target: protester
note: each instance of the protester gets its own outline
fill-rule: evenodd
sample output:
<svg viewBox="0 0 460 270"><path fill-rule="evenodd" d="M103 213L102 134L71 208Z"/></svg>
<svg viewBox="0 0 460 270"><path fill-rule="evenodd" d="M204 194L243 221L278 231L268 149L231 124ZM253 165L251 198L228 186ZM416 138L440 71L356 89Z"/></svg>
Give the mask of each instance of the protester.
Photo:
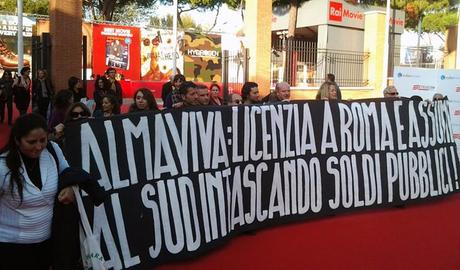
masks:
<svg viewBox="0 0 460 270"><path fill-rule="evenodd" d="M203 105L204 106L209 105L210 98L209 97L209 92L207 86L202 84L198 84L196 88L198 96L198 101L199 105Z"/></svg>
<svg viewBox="0 0 460 270"><path fill-rule="evenodd" d="M12 86L14 81L12 77L11 72L5 70L0 81L0 119L2 124L5 118L5 105L6 103L7 111L7 118L8 125L12 126L13 112L13 90Z"/></svg>
<svg viewBox="0 0 460 270"><path fill-rule="evenodd" d="M54 103L54 109L52 114L51 115L49 123L49 128L52 133L53 129L59 124L64 122L65 114L73 102L74 102L73 95L72 91L68 90L61 90L56 93Z"/></svg>
<svg viewBox="0 0 460 270"><path fill-rule="evenodd" d="M330 82L324 82L320 87L316 96L316 99L323 100L337 100L337 91L336 86L334 83Z"/></svg>
<svg viewBox="0 0 460 270"><path fill-rule="evenodd" d="M210 105L223 105L223 100L221 96L220 98L220 89L219 85L214 83L210 87Z"/></svg>
<svg viewBox="0 0 460 270"><path fill-rule="evenodd" d="M38 70L37 75L37 79L34 80L32 84L32 106L35 112L39 113L41 115L47 120L49 106L51 101L53 100L54 94L54 90L46 70L42 69L43 70Z"/></svg>
<svg viewBox="0 0 460 270"><path fill-rule="evenodd" d="M433 101L437 101L444 100L445 97L440 93L435 93L433 96Z"/></svg>
<svg viewBox="0 0 460 270"><path fill-rule="evenodd" d="M164 84L163 83L162 89L162 93L161 98L162 96L163 103L165 103L167 98L170 94L172 92L173 88L174 75L172 75L169 77L169 81Z"/></svg>
<svg viewBox="0 0 460 270"><path fill-rule="evenodd" d="M384 98L399 98L399 94L395 86L391 85L389 86L387 86L383 91Z"/></svg>
<svg viewBox="0 0 460 270"><path fill-rule="evenodd" d="M116 79L117 72L115 68L111 67L106 70L107 77L109 84L109 89L110 89L114 92L119 104L123 104L123 92L122 87L119 81L117 80Z"/></svg>
<svg viewBox="0 0 460 270"><path fill-rule="evenodd" d="M49 137L49 139L57 143L61 148L65 148L65 128L68 123L84 119L91 117L91 113L88 107L83 103L81 102L77 102L70 105L64 116L63 122L60 123L54 127L53 132Z"/></svg>
<svg viewBox="0 0 460 270"><path fill-rule="evenodd" d="M254 82L245 82L243 86L241 91L242 95L242 99L244 104L256 104L260 103L259 96L258 84Z"/></svg>
<svg viewBox="0 0 460 270"><path fill-rule="evenodd" d="M242 98L239 94L233 93L230 96L230 101L229 99L228 105L238 105L243 104L243 102Z"/></svg>
<svg viewBox="0 0 460 270"><path fill-rule="evenodd" d="M114 91L110 89L110 84L108 80L104 77L102 76L98 76L95 82L95 89L93 95L94 100L96 105L95 107L95 111L103 109L102 108L102 97L106 95L112 95L116 96Z"/></svg>
<svg viewBox="0 0 460 270"><path fill-rule="evenodd" d="M341 91L339 86L338 85L335 80L335 75L331 73L328 73L326 76L326 82L329 82L335 84L337 95L337 99L340 100L342 99Z"/></svg>
<svg viewBox="0 0 460 270"><path fill-rule="evenodd" d="M68 89L72 92L73 96L73 100L76 102L80 102L81 100L82 99L87 98L86 94L83 88L82 87L82 81L78 78L73 76L68 79Z"/></svg>
<svg viewBox="0 0 460 270"><path fill-rule="evenodd" d="M133 100L133 104L130 107L129 111L130 113L134 112L147 111L159 111L156 101L152 94L150 90L146 88L140 88L135 92Z"/></svg>
<svg viewBox="0 0 460 270"><path fill-rule="evenodd" d="M189 81L186 81L181 85L180 90L181 98L183 102L181 106L177 106L176 108L180 108L196 106L199 105L197 89L196 90L196 86L193 82Z"/></svg>
<svg viewBox="0 0 460 270"><path fill-rule="evenodd" d="M55 143L50 143L56 154L57 161L47 149L48 139L46 120L38 114L27 114L18 118L12 127L7 145L1 152L0 157L0 269L22 269L49 270L52 261L51 226L56 195L57 193L57 203L70 204L74 199L72 187L63 188L58 194L58 174L69 166L60 148Z"/></svg>
<svg viewBox="0 0 460 270"><path fill-rule="evenodd" d="M289 101L290 97L290 85L286 82L280 82L275 85L275 91L266 96L262 99L262 102L267 103L279 102L284 101Z"/></svg>
<svg viewBox="0 0 460 270"><path fill-rule="evenodd" d="M94 118L106 117L110 117L114 115L120 114L120 106L116 97L112 95L106 95L102 97L102 106L101 110L96 110L93 114Z"/></svg>
<svg viewBox="0 0 460 270"><path fill-rule="evenodd" d="M174 77L173 82L173 87L171 93L167 96L163 106L170 109L174 107L178 107L182 106L182 102L180 92L180 87L185 80L184 76L180 74L176 74Z"/></svg>
<svg viewBox="0 0 460 270"><path fill-rule="evenodd" d="M30 100L31 81L30 76L30 67L23 67L20 72L21 76L15 78L12 86L13 88L14 102L18 111L22 115L26 114L29 106Z"/></svg>

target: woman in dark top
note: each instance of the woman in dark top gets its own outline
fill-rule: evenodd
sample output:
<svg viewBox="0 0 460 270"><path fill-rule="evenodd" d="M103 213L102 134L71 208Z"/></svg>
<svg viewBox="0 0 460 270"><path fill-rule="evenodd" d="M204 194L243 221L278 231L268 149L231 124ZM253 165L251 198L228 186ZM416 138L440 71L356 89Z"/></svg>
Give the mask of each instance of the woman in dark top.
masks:
<svg viewBox="0 0 460 270"><path fill-rule="evenodd" d="M96 79L95 84L95 88L93 96L96 105L95 107L95 111L102 110L102 100L103 96L108 95L112 95L116 96L114 91L110 89L110 82L104 77L101 76Z"/></svg>
<svg viewBox="0 0 460 270"><path fill-rule="evenodd" d="M73 98L73 94L71 91L67 90L61 90L56 93L54 103L54 110L50 118L49 126L50 132L53 132L55 127L61 123L65 122L64 121L65 114L74 101Z"/></svg>
<svg viewBox="0 0 460 270"><path fill-rule="evenodd" d="M133 104L130 107L129 112L152 111L159 111L156 101L152 94L150 90L146 88L140 88L135 92Z"/></svg>
<svg viewBox="0 0 460 270"><path fill-rule="evenodd" d="M223 105L223 99L219 96L220 90L220 89L219 85L215 84L212 84L210 87L210 105Z"/></svg>
<svg viewBox="0 0 460 270"><path fill-rule="evenodd" d="M82 87L82 81L78 78L73 76L68 79L68 84L69 90L71 90L73 94L74 102L80 102L82 98L87 98L86 94L83 88Z"/></svg>
<svg viewBox="0 0 460 270"><path fill-rule="evenodd" d="M12 125L13 107L12 105L13 101L13 91L12 86L14 81L13 79L10 71L4 71L2 78L0 80L0 117L1 123L3 123L5 114L4 113L5 109L5 105L6 103L8 120L8 125Z"/></svg>
<svg viewBox="0 0 460 270"><path fill-rule="evenodd" d="M13 83L13 90L14 100L16 107L20 113L20 115L26 114L29 106L30 100L31 79L30 78L30 67L23 67L20 72L21 76L16 78Z"/></svg>
<svg viewBox="0 0 460 270"><path fill-rule="evenodd" d="M114 95L106 95L102 97L102 106L101 110L96 110L92 115L96 118L106 117L110 117L114 115L120 114L120 106L117 99Z"/></svg>

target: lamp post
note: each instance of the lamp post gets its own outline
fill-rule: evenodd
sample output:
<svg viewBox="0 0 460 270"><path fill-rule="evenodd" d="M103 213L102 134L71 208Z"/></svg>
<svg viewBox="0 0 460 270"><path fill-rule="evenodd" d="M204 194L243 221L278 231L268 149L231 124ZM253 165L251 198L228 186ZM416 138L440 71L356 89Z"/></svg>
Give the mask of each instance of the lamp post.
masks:
<svg viewBox="0 0 460 270"><path fill-rule="evenodd" d="M388 77L388 68L389 48L389 31L390 17L391 5L390 1L392 0L387 0L386 13L385 29L384 44L383 61L382 80L381 89L379 90L383 90L387 85Z"/></svg>
<svg viewBox="0 0 460 270"><path fill-rule="evenodd" d="M174 0L173 3L173 13L174 11L173 20L173 42L174 46L173 61L173 75L176 75L177 71L177 67L176 69L177 64L176 61L177 61L176 57L177 49L177 19L178 4L178 0Z"/></svg>
<svg viewBox="0 0 460 270"><path fill-rule="evenodd" d="M24 60L24 56L23 35L23 0L17 0L17 14L18 22L17 33L17 37L18 65L18 72L20 72L23 67Z"/></svg>

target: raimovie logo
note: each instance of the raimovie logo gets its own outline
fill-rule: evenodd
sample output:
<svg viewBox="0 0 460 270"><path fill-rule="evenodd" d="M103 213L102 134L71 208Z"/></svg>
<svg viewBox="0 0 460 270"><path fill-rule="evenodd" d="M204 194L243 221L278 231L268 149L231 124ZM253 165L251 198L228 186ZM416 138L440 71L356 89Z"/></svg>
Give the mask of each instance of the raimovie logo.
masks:
<svg viewBox="0 0 460 270"><path fill-rule="evenodd" d="M332 21L336 21L341 22L342 20L342 3L338 2L332 2L331 0L329 8L329 19Z"/></svg>

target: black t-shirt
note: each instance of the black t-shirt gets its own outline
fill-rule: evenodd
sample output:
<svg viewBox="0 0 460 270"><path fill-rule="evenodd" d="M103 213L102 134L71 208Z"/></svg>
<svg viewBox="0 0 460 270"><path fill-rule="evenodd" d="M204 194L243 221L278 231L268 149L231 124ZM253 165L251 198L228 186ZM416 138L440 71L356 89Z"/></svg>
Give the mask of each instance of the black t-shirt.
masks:
<svg viewBox="0 0 460 270"><path fill-rule="evenodd" d="M41 190L42 188L42 182L41 178L40 167L39 158L30 158L26 156L21 154L28 175L30 179L35 186Z"/></svg>

